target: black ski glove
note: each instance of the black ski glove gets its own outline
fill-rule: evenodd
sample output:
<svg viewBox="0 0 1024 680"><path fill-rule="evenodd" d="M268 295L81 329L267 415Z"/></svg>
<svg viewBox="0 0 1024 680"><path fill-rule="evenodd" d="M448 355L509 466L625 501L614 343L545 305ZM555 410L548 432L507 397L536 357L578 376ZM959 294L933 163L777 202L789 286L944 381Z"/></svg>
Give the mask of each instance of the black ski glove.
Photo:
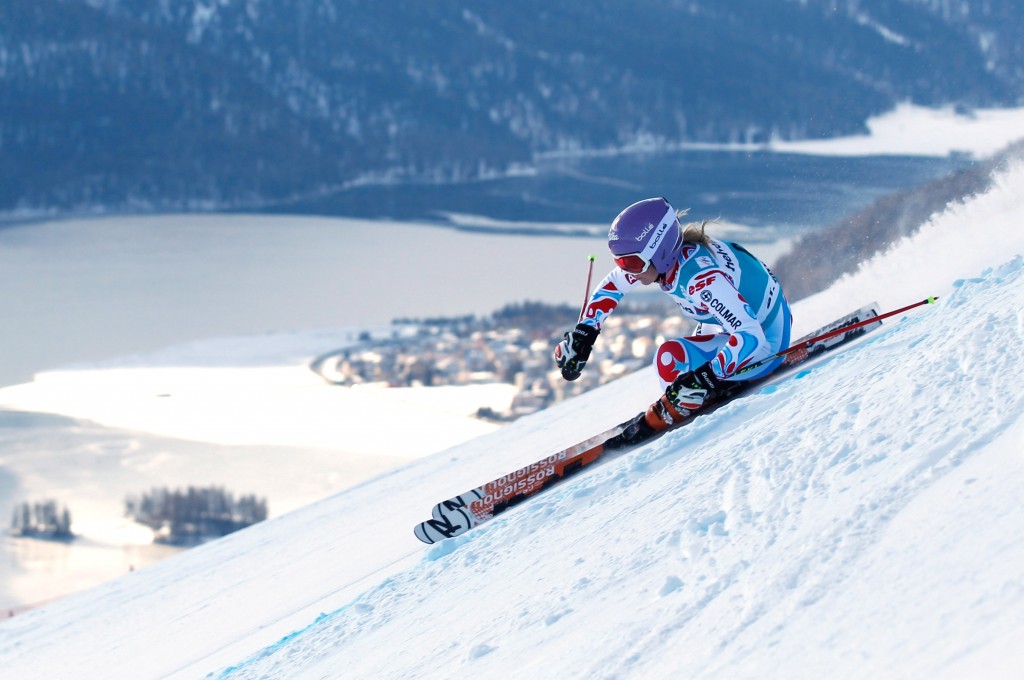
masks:
<svg viewBox="0 0 1024 680"><path fill-rule="evenodd" d="M666 390L665 397L670 404L685 415L695 412L714 399L720 394L724 381L716 376L709 361L692 371L680 374Z"/></svg>
<svg viewBox="0 0 1024 680"><path fill-rule="evenodd" d="M588 359L599 331L596 327L581 323L570 333L565 333L563 338L556 347L554 353L554 358L557 365L561 370L563 378L568 381L573 381L579 378Z"/></svg>

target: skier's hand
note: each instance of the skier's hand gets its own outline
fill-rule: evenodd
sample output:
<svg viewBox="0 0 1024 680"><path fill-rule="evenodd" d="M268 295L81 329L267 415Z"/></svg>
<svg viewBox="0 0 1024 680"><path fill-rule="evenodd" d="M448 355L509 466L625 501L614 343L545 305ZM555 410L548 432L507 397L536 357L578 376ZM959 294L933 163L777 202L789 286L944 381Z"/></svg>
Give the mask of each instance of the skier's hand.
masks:
<svg viewBox="0 0 1024 680"><path fill-rule="evenodd" d="M709 361L692 371L681 374L675 380L666 390L664 398L676 409L685 415L695 412L717 396L724 381L716 376Z"/></svg>
<svg viewBox="0 0 1024 680"><path fill-rule="evenodd" d="M554 353L554 359L562 374L563 378L570 382L579 378L588 359L599 332L595 327L581 323L570 333L565 333L563 338L556 347Z"/></svg>

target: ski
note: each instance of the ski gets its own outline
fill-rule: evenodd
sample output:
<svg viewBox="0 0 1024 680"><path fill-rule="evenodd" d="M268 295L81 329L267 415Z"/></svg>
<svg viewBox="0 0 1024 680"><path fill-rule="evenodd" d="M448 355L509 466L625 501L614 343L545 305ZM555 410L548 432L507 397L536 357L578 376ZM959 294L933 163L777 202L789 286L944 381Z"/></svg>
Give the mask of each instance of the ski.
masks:
<svg viewBox="0 0 1024 680"><path fill-rule="evenodd" d="M414 534L421 541L429 544L460 535L529 498L558 484L599 461L610 459L609 451L618 454L650 441L669 431L677 429L697 418L766 383L790 372L810 359L850 342L881 325L881 319L918 305L933 302L933 297L919 303L879 316L874 304L863 307L827 325L791 344L790 348L768 359L784 356L783 364L768 376L758 380L733 383L734 389L709 406L639 441L622 442L623 433L632 421L628 421L466 492L434 505L431 519L414 526Z"/></svg>

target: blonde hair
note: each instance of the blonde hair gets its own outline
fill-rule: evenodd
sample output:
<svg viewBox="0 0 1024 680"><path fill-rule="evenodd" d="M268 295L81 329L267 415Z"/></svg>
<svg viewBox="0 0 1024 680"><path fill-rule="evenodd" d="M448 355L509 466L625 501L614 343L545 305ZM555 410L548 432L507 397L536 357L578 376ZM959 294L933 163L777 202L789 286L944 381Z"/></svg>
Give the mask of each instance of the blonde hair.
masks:
<svg viewBox="0 0 1024 680"><path fill-rule="evenodd" d="M708 245L709 239L705 232L707 224L717 221L704 219L699 222L692 222L686 223L683 227L683 243L695 243L704 245ZM689 208L676 211L677 219L682 220L689 212Z"/></svg>

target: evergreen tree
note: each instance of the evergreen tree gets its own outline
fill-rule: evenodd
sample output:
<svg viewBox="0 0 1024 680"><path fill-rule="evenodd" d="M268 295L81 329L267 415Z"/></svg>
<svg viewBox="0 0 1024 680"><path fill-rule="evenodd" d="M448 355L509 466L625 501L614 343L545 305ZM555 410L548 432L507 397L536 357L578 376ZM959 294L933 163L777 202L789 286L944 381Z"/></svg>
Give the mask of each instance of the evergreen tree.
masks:
<svg viewBox="0 0 1024 680"><path fill-rule="evenodd" d="M126 515L158 532L158 541L180 545L191 545L228 534L265 519L267 515L267 501L250 494L237 499L222 486L199 487L191 486L183 490L170 490L166 488L155 488L138 498L128 497L125 502Z"/></svg>

